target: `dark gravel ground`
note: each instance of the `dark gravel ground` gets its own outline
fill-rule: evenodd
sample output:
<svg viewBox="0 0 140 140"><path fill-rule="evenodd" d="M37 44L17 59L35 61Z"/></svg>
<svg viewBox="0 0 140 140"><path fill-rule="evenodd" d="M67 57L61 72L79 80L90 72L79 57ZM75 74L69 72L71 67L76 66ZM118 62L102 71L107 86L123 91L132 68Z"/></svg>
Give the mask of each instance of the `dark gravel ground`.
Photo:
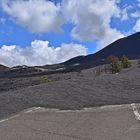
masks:
<svg viewBox="0 0 140 140"><path fill-rule="evenodd" d="M42 82L40 77L19 78L7 79L0 79L0 118L8 117L10 115L31 107L36 107L40 106L41 107L62 109L70 109L74 110L81 109L85 107L91 107L105 105L132 103L140 103L140 68L137 68L137 61L133 61L133 64L131 68L123 70L121 73L117 74L103 73L97 76L97 73L94 71L98 68L87 69L80 72L75 72L60 74L49 75L48 78L51 82Z"/></svg>

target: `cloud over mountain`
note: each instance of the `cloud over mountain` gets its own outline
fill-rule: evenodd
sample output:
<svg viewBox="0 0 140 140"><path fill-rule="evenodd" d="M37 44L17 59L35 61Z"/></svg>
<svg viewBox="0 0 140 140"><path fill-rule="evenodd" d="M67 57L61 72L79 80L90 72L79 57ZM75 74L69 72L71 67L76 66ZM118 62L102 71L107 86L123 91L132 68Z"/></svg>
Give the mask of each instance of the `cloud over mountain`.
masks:
<svg viewBox="0 0 140 140"><path fill-rule="evenodd" d="M63 44L59 47L57 47L49 46L49 42L48 41L36 40L30 43L32 45L25 48L23 48L19 46L14 45L8 46L5 45L0 48L0 63L8 66L23 65L39 65L52 64L62 62L67 60L76 56L82 55L86 55L87 53L87 51L85 47L81 45L77 44Z"/></svg>
<svg viewBox="0 0 140 140"><path fill-rule="evenodd" d="M138 10L132 5L126 4L122 7L119 0L64 0L54 3L53 0L1 0L0 5L1 11L5 14L0 19L0 23L2 24L6 23L8 27L12 24L18 28L22 29L18 33L23 33L23 35L32 36L35 41L31 42L31 45L24 48L20 46L14 45L5 46L7 45L1 45L0 50L1 55L0 58L0 63L7 64L11 66L19 64L34 65L38 65L58 63L79 55L87 54L87 50L83 44L94 43L98 45L94 46L96 51L102 48L116 40L125 36L124 34L128 34L140 30L140 15ZM61 47L57 47L49 46L49 41L42 41L43 39L48 40L52 43L54 33L59 33L64 30L64 34L62 35L60 40L65 39L67 43L71 41L76 43L62 44L62 40L59 46ZM119 24L123 22L127 22L130 18L130 14L136 21L135 25L130 30L125 32ZM115 21L120 21L120 23L111 24L113 19L118 19ZM56 39L54 44L59 42L59 38L54 37ZM25 34L22 32L29 32L33 34ZM140 1L138 0L137 6L140 6ZM134 13L129 13L131 11L136 12ZM41 39L40 35L44 36ZM20 28L19 26L23 27L25 28ZM46 33L50 33L49 35Z"/></svg>

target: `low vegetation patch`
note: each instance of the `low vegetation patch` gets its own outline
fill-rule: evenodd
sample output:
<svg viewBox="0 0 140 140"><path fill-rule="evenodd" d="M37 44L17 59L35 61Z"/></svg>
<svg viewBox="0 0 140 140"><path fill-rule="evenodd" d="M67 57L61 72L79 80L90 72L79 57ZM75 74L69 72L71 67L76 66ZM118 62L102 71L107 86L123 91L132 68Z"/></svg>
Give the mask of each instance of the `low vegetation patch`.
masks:
<svg viewBox="0 0 140 140"><path fill-rule="evenodd" d="M128 57L125 55L123 55L121 59L122 68L127 68L131 67L131 63L129 61Z"/></svg>
<svg viewBox="0 0 140 140"><path fill-rule="evenodd" d="M44 76L40 78L40 83L50 83L51 82L48 78L47 76Z"/></svg>
<svg viewBox="0 0 140 140"><path fill-rule="evenodd" d="M112 73L119 73L120 72L122 68L120 62L119 63L119 58L115 56L109 56L108 61L110 64Z"/></svg>
<svg viewBox="0 0 140 140"><path fill-rule="evenodd" d="M118 73L123 69L131 67L131 64L127 56L125 55L123 55L120 61L119 58L115 56L109 56L107 60L109 63L110 64L112 73Z"/></svg>

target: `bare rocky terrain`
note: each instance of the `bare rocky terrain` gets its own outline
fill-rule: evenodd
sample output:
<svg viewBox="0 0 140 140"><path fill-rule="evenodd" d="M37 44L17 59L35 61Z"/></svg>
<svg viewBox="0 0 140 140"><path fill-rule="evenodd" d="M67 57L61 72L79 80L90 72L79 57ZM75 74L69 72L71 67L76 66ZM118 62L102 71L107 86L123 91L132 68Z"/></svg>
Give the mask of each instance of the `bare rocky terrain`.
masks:
<svg viewBox="0 0 140 140"><path fill-rule="evenodd" d="M59 64L39 66L17 66L9 68L0 64L0 119L4 118L28 108L35 107L56 108L62 110L74 110L81 109L85 107L90 107L106 105L128 104L131 103L140 103L140 68L138 68L138 60L136 60L140 54L140 49L139 45L140 39L140 32L135 34L118 40L109 45L96 53L85 56L79 56L71 59L65 62ZM130 59L132 63L132 67L127 69L123 69L120 73L116 74L111 74L108 65L106 61L111 54L120 58L125 54Z"/></svg>
<svg viewBox="0 0 140 140"><path fill-rule="evenodd" d="M0 78L0 118L4 118L14 114L28 108L34 107L38 107L55 108L62 110L74 110L81 109L85 107L92 107L106 105L123 104L136 103L140 103L140 68L137 67L137 60L132 61L132 67L124 70L117 74L112 74L108 71L105 72L104 70L106 66L105 65L93 68L83 70L76 72L60 73L54 74L33 76L29 77L7 78ZM104 72L99 73L99 69Z"/></svg>

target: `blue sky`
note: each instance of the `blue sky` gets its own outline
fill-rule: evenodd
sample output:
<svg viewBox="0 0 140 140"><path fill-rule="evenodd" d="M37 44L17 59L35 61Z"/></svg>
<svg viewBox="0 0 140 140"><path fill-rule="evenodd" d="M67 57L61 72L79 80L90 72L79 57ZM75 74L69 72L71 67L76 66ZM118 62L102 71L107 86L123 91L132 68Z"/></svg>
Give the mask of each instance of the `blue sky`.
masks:
<svg viewBox="0 0 140 140"><path fill-rule="evenodd" d="M109 0L98 0L98 2L95 0L89 0L89 2L82 0L81 1L77 0L51 0L51 2L44 0L40 0L40 3L36 0L26 0L28 1L20 0L21 1L13 0L12 2L9 0L2 0L1 4L0 17L0 52L2 55L0 58L0 63L11 66L20 64L35 65L51 64L60 62L79 55L85 55L93 53L101 49L107 45L120 38L134 33L140 31L140 1L136 0L112 0L112 2ZM48 43L44 48L39 44L43 44L43 41ZM41 8L34 13L34 9L36 6ZM42 49L44 50L44 54L37 54L37 52L41 50L43 53ZM16 60L21 56L22 56L21 60ZM31 63L31 59L35 59L33 63ZM34 41L38 41L37 44L33 43ZM30 54L27 56L25 54L25 52ZM101 5L102 2L106 3ZM99 7L100 11L96 8ZM39 50L35 50L37 47ZM67 55L64 57L61 55ZM29 58L30 55L33 57ZM44 56L47 55L47 58ZM11 59L11 62L8 61ZM42 16L42 12L44 12Z"/></svg>
<svg viewBox="0 0 140 140"><path fill-rule="evenodd" d="M1 16L6 20L5 23L1 23L0 33L1 31L0 38L0 46L5 45L19 45L23 47L29 46L31 42L32 41L37 39L40 40L48 40L50 42L50 46L55 46L55 47L59 46L63 43L71 43L71 42L83 44L88 48L88 53L92 53L97 50L96 49L96 48L92 46L96 46L96 42L92 41L88 42L82 42L75 40L74 40L70 37L70 33L73 26L71 23L64 24L62 27L63 28L63 32L61 33L53 33L53 32L41 34L37 34L29 32L27 29L19 25L18 25L11 20L6 14L1 11Z"/></svg>

